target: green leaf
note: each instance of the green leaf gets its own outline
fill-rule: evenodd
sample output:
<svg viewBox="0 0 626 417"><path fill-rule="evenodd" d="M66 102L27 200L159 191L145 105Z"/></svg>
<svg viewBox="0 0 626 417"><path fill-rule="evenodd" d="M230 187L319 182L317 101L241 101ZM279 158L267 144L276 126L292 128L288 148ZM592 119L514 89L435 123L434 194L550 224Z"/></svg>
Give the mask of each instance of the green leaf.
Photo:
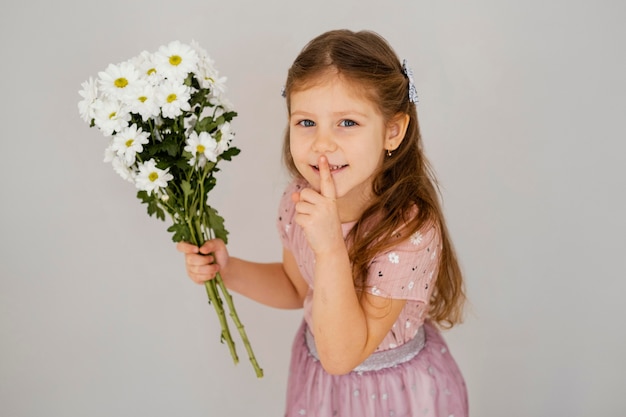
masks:
<svg viewBox="0 0 626 417"><path fill-rule="evenodd" d="M192 188L190 182L183 180L181 183L181 188L183 192L185 197L189 196L191 194L192 190Z"/></svg>
<svg viewBox="0 0 626 417"><path fill-rule="evenodd" d="M142 199L142 203L148 203L151 199L150 195L145 191L138 191L137 196L141 201Z"/></svg>
<svg viewBox="0 0 626 417"><path fill-rule="evenodd" d="M233 111L222 114L222 116L225 120L230 122L232 120L237 116L237 112Z"/></svg>
<svg viewBox="0 0 626 417"><path fill-rule="evenodd" d="M209 133L215 129L218 125L216 121L214 121L212 117L205 117L197 122L195 126L195 130L197 133L204 132L209 132Z"/></svg>
<svg viewBox="0 0 626 417"><path fill-rule="evenodd" d="M224 224L224 220L213 207L207 205L204 215L206 216L205 220L205 224L213 231L215 237L220 239L227 243L228 232L225 228Z"/></svg>
<svg viewBox="0 0 626 417"><path fill-rule="evenodd" d="M221 159L228 160L226 161L231 161L232 157L237 155L240 153L240 149L239 149L236 147L232 147L228 149L225 152L220 155Z"/></svg>
<svg viewBox="0 0 626 417"><path fill-rule="evenodd" d="M184 81L184 85L189 86L191 86L192 85L193 73L189 73L185 80Z"/></svg>
<svg viewBox="0 0 626 417"><path fill-rule="evenodd" d="M149 216L156 216L156 218L165 221L165 211L160 207L158 197L155 195L150 195L145 191L138 191L137 196L143 204L147 204L147 212Z"/></svg>
<svg viewBox="0 0 626 417"><path fill-rule="evenodd" d="M191 235L189 228L186 224L174 223L166 230L173 233L172 240L175 242L186 241L190 241Z"/></svg>

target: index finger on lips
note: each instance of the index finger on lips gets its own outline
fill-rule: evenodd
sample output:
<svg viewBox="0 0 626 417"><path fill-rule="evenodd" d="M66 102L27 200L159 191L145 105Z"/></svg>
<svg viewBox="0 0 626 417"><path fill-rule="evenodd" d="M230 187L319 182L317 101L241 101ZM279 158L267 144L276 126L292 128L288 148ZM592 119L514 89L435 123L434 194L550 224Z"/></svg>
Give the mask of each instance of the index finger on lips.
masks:
<svg viewBox="0 0 626 417"><path fill-rule="evenodd" d="M334 200L336 199L336 191L333 177L332 176L328 160L323 154L319 159L318 163L320 175L320 193L325 197Z"/></svg>

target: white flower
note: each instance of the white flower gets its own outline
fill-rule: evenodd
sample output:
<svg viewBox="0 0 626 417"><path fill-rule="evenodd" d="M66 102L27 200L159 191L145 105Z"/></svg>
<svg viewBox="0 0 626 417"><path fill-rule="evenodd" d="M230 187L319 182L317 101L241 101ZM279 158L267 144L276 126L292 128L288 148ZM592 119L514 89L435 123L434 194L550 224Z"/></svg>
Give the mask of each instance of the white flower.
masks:
<svg viewBox="0 0 626 417"><path fill-rule="evenodd" d="M413 245L417 245L416 246L420 244L423 238L422 234L418 231L417 231L410 237L410 241Z"/></svg>
<svg viewBox="0 0 626 417"><path fill-rule="evenodd" d="M197 69L193 72L199 83L201 88L210 89L219 76L218 72L214 66L214 62L207 53L196 41L191 41L191 47L196 53L198 57Z"/></svg>
<svg viewBox="0 0 626 417"><path fill-rule="evenodd" d="M89 79L81 84L82 88L79 92L80 96L84 98L78 104L79 113L81 117L85 122L89 123L94 118L95 112L93 105L98 97L98 92L97 85L95 81L91 76Z"/></svg>
<svg viewBox="0 0 626 417"><path fill-rule="evenodd" d="M220 126L219 130L221 134L221 138L217 144L217 154L220 155L227 150L230 146L231 142L234 137L234 133L231 130L231 126L229 122L226 122Z"/></svg>
<svg viewBox="0 0 626 417"><path fill-rule="evenodd" d="M208 82L211 82L211 91L212 95L221 99L222 99L226 92L226 85L227 77L218 77L217 71L215 75L216 78L210 78Z"/></svg>
<svg viewBox="0 0 626 417"><path fill-rule="evenodd" d="M129 62L123 62L118 65L110 64L109 65L106 70L98 73L99 79L98 84L103 93L107 94L114 98L122 100L127 96L132 94L133 89L136 88L136 84L139 79L139 73L133 64Z"/></svg>
<svg viewBox="0 0 626 417"><path fill-rule="evenodd" d="M161 46L155 56L157 72L169 79L184 80L190 72L194 71L198 63L198 56L195 50L188 45L183 44L178 41L172 41L167 45Z"/></svg>
<svg viewBox="0 0 626 417"><path fill-rule="evenodd" d="M399 262L399 257L395 252L391 252L388 256L389 261L394 264L398 264Z"/></svg>
<svg viewBox="0 0 626 417"><path fill-rule="evenodd" d="M117 157L117 153L113 150L113 140L112 138L109 144L109 145L105 150L104 162L107 163L114 161L112 160Z"/></svg>
<svg viewBox="0 0 626 417"><path fill-rule="evenodd" d="M137 188L150 194L154 192L158 193L161 188L167 187L167 182L173 179L173 175L169 174L169 169L162 170L156 167L156 163L154 159L151 159L138 166L139 168L135 181Z"/></svg>
<svg viewBox="0 0 626 417"><path fill-rule="evenodd" d="M155 55L146 51L142 51L136 58L135 56L132 61L138 70L140 77L151 85L154 86L158 85L163 82L164 78L162 74L157 71L157 59Z"/></svg>
<svg viewBox="0 0 626 417"><path fill-rule="evenodd" d="M133 166L128 166L125 160L121 157L117 156L111 160L114 171L121 177L125 180L134 183L135 181L136 173Z"/></svg>
<svg viewBox="0 0 626 417"><path fill-rule="evenodd" d="M134 95L128 98L129 112L141 115L142 119L146 121L159 115L161 109L157 100L155 87L146 82L143 82L140 87L136 89Z"/></svg>
<svg viewBox="0 0 626 417"><path fill-rule="evenodd" d="M214 138L207 132L202 132L198 135L196 132L192 132L187 139L184 150L192 154L189 164L193 166L197 163L200 168L204 167L207 161L216 162L218 154L217 151L218 144Z"/></svg>
<svg viewBox="0 0 626 417"><path fill-rule="evenodd" d="M190 89L182 83L171 80L167 80L164 84L159 87L156 94L158 102L161 107L163 117L171 118L175 118L182 114L183 111L189 111L191 108L189 103L190 95Z"/></svg>
<svg viewBox="0 0 626 417"><path fill-rule="evenodd" d="M115 135L112 146L112 149L116 152L118 156L123 157L128 167L135 162L136 154L143 152L143 145L149 143L149 134L143 130L134 123L132 126L128 127Z"/></svg>
<svg viewBox="0 0 626 417"><path fill-rule="evenodd" d="M102 132L104 136L109 136L116 132L120 131L127 127L131 117L130 114L119 100L102 99L96 101L93 106L94 108L94 123Z"/></svg>
<svg viewBox="0 0 626 417"><path fill-rule="evenodd" d="M220 97L212 97L208 100L211 105L216 107L215 111L216 111L215 117L217 118L225 112L229 112L234 110L234 105L224 96Z"/></svg>

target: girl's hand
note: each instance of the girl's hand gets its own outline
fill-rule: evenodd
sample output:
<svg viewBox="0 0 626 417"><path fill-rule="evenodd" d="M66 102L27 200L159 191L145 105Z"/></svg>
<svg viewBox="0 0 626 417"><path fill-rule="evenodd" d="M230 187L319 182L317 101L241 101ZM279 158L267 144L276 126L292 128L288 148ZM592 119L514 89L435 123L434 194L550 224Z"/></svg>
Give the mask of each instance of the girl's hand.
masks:
<svg viewBox="0 0 626 417"><path fill-rule="evenodd" d="M228 263L229 255L225 245L223 241L219 239L215 239L205 242L200 248L187 242L178 242L176 246L177 250L185 254L185 263L188 276L196 283L201 284L215 277L216 273L224 269Z"/></svg>
<svg viewBox="0 0 626 417"><path fill-rule="evenodd" d="M336 189L326 156L320 156L318 164L320 175L320 193L308 187L292 195L292 200L296 203L295 207L296 213L295 222L303 228L308 242L313 251L316 255L326 252L331 253L337 249L338 245L345 246L336 200Z"/></svg>

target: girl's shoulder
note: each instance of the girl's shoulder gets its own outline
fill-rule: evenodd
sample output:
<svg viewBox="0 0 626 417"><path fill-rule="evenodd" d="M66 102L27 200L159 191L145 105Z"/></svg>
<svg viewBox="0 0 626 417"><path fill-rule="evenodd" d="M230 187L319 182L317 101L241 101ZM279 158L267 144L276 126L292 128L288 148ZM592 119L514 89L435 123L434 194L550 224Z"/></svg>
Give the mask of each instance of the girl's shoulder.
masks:
<svg viewBox="0 0 626 417"><path fill-rule="evenodd" d="M277 218L277 226L282 243L287 248L291 248L292 244L294 228L295 204L292 199L292 195L297 192L298 192L309 185L304 179L298 178L294 178L286 186L280 199L279 204Z"/></svg>

